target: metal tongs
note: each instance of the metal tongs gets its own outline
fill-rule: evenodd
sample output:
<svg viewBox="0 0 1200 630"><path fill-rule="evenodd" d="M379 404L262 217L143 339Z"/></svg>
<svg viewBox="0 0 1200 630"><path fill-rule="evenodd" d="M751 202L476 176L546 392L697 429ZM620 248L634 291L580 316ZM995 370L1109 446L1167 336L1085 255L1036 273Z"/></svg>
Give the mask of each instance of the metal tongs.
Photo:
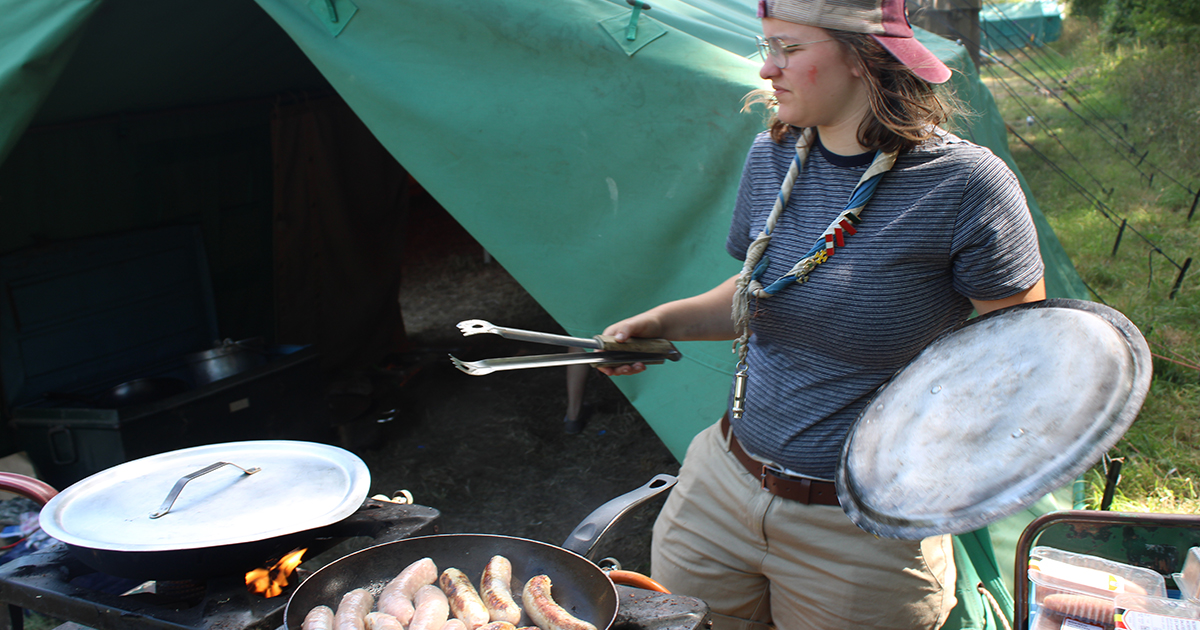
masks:
<svg viewBox="0 0 1200 630"><path fill-rule="evenodd" d="M631 339L625 342L618 342L612 337L601 335L588 339L495 326L486 321L476 319L460 322L457 326L465 336L480 334L495 334L507 339L587 349L591 352L567 352L552 354L489 359L467 362L451 356L451 360L458 369L472 375L484 375L495 371L585 364L595 366L628 364L633 363L662 364L665 360L678 361L682 356L670 341L663 339Z"/></svg>

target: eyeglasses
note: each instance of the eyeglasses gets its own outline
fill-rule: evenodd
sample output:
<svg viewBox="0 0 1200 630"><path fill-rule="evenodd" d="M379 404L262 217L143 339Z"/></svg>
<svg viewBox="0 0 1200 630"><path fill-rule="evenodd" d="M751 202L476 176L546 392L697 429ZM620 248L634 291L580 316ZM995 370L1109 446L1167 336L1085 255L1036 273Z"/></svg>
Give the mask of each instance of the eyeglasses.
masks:
<svg viewBox="0 0 1200 630"><path fill-rule="evenodd" d="M756 36L757 44L760 56L765 61L769 59L777 68L782 69L787 68L788 58L788 54L792 49L808 45L832 40L832 38L825 39L793 44L785 44L777 37L764 38L760 36Z"/></svg>

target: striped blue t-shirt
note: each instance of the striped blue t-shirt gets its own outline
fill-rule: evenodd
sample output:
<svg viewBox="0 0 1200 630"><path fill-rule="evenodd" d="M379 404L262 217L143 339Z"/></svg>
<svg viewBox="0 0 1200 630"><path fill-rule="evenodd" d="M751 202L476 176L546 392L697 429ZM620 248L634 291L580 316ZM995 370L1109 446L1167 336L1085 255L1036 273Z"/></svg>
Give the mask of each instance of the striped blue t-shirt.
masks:
<svg viewBox="0 0 1200 630"><path fill-rule="evenodd" d="M1008 297L1036 284L1044 272L1035 229L1017 178L991 151L940 130L937 137L898 158L863 211L857 231L801 284L793 283L773 297L752 301L745 414L733 426L745 450L768 462L796 473L832 480L848 430L876 390L940 334L965 320L974 309L968 299L993 300ZM874 153L846 157L829 153L817 142L776 225L765 255L770 261L762 282L766 286L784 274L806 253L844 206ZM794 155L794 134L777 144L765 132L757 137L746 160L726 251L744 261L748 245L763 229Z"/></svg>

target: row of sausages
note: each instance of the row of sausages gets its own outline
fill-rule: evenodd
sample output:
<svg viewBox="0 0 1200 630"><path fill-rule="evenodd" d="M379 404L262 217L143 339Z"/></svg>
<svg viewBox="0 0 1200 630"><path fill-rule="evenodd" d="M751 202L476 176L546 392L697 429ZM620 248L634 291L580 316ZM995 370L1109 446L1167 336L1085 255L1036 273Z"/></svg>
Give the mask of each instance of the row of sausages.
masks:
<svg viewBox="0 0 1200 630"><path fill-rule="evenodd" d="M1046 595L1039 606L1035 630L1058 630L1065 627L1092 628L1101 628L1105 630L1112 630L1116 627L1114 619L1115 611L1114 600L1082 594L1056 593ZM1067 620L1076 622L1068 625Z"/></svg>
<svg viewBox="0 0 1200 630"><path fill-rule="evenodd" d="M597 630L594 625L573 616L552 598L550 577L543 575L534 576L525 584L521 595L526 614L536 627L517 628L523 613L513 596L511 563L502 556L492 556L484 569L478 590L463 572L455 568L448 568L440 573L432 558L424 558L409 565L385 586L376 597L368 589L358 588L344 594L335 611L324 605L314 607L305 617L301 630Z"/></svg>

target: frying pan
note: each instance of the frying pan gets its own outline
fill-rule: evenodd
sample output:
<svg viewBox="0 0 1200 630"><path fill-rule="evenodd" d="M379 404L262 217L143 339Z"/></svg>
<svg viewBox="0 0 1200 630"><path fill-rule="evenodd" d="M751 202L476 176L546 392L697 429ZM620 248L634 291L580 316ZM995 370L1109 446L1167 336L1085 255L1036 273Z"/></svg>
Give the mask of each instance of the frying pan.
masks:
<svg viewBox="0 0 1200 630"><path fill-rule="evenodd" d="M616 618L618 604L616 587L606 573L585 556L611 525L630 509L672 487L677 479L669 475L657 475L650 482L597 508L568 537L564 548L533 540L493 534L445 534L404 539L367 548L338 559L317 571L299 585L288 601L284 615L287 630L301 630L304 617L315 606L326 605L335 610L344 593L357 588L365 588L377 595L387 583L412 562L429 556L437 565L439 572L451 567L459 568L477 584L485 566L493 555L504 555L512 563L514 595L518 598L525 581L542 573L550 577L555 601L579 618L591 623L601 630L606 630ZM527 616L523 616L522 625L533 625Z"/></svg>

